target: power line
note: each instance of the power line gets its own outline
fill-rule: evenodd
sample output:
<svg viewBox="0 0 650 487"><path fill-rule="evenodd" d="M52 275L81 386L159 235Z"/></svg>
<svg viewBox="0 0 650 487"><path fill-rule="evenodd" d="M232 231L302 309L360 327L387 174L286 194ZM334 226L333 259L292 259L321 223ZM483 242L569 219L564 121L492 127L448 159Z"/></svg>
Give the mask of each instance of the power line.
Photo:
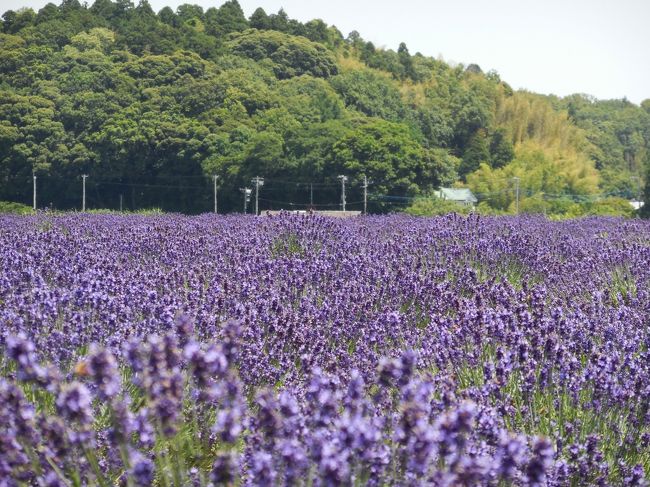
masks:
<svg viewBox="0 0 650 487"><path fill-rule="evenodd" d="M368 189L370 182L365 174L361 180L351 180L348 176L338 175L339 183L324 181L319 182L291 181L281 179L256 177L251 180L255 188L255 212L259 214L259 200L276 205L283 205L289 207L304 207L306 203L259 198L260 187L269 182L270 186L293 185L297 187L309 187L309 207L332 208L340 206L343 211L351 204L362 206L365 215L367 211L368 198L374 201L381 201L389 205L406 205L416 200L435 198L431 196L412 196L369 193ZM166 180L168 176L163 175L148 179L152 182L136 182L109 178L101 179L92 178L88 180L89 174L83 174L82 211L86 211L87 195L87 183L91 182L90 191L99 198L100 192L108 193L110 187L122 188L165 189L186 191L187 190L200 190L207 196L210 190L208 183L210 176L177 176L177 184L159 184L155 180ZM532 196L546 200L558 200L565 199L580 203L593 202L612 196L618 196L628 198L634 189L640 189L640 177L637 181L637 188L627 191L621 190L591 194L564 192L551 193L531 188L522 188L520 177L513 177L506 180L514 183L515 211L520 212L521 198ZM341 184L341 203L326 203L314 204L314 188L333 188ZM512 201L513 187L498 184L502 189L474 193L478 200L494 203L495 199L505 197L501 202ZM351 203L347 202L347 192L349 185L360 182L363 193L363 200ZM54 175L38 175L39 179L45 177L45 184L52 182L56 188L61 183L68 183L67 179ZM212 175L213 206L215 214L217 211L217 186L219 175ZM33 208L37 209L37 174L32 174L33 190ZM253 192L248 188L239 188L244 194L244 212ZM198 179L205 181L206 185L196 185L191 182ZM120 209L123 205L122 196L120 192ZM283 190L275 189L275 194L280 194ZM333 191L329 190L325 192L333 197ZM294 191L287 191L286 194L294 195ZM303 192L297 191L295 195Z"/></svg>
<svg viewBox="0 0 650 487"><path fill-rule="evenodd" d="M199 186L177 185L167 185L144 183L128 183L116 182L101 180L97 180L95 183L96 186L101 185L126 187L147 188L175 189L205 189L207 186Z"/></svg>
<svg viewBox="0 0 650 487"><path fill-rule="evenodd" d="M260 201L271 203L279 205L298 206L302 206L325 207L339 207L341 203L323 203L310 205L307 203L300 203L284 201L262 198L260 198ZM364 203L361 199L360 201L346 202L346 204L351 205L356 205Z"/></svg>
<svg viewBox="0 0 650 487"><path fill-rule="evenodd" d="M265 177L266 182L283 184L288 185L294 185L298 187L301 186L307 187L311 186L320 187L335 187L339 186L339 182L321 182L299 181L293 181L271 178Z"/></svg>

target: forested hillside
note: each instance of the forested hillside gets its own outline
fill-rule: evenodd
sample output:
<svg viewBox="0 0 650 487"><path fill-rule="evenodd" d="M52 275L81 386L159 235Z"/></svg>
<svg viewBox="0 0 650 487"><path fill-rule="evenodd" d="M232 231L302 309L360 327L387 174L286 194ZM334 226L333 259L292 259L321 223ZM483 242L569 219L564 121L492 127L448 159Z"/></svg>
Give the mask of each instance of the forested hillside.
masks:
<svg viewBox="0 0 650 487"><path fill-rule="evenodd" d="M66 0L59 6L49 4L37 12L30 9L4 12L0 40L0 200L31 203L33 175L37 176L40 204L65 209L80 206L81 174L87 174L89 205L96 208L116 208L121 199L125 208L159 207L170 211L203 212L212 209L213 174L218 176L220 211L241 210L241 189L255 176L265 177L259 208L288 208L290 203L336 205L340 196L339 173L349 176L349 206L359 208L362 176L370 180L370 207L374 212L402 208L441 185L466 184L478 194L483 210L513 211L513 177L520 177L521 210L563 212L577 201L598 201L611 196L633 198L642 186L650 159L650 99L638 106L624 100L598 101L580 94L562 99L515 91L494 72L484 73L478 65L453 65L409 51L403 43L395 50L379 49L355 32L345 35L318 19L303 24L289 18L284 11L269 15L259 8L247 19L236 0L209 9L187 4L155 13L147 2L98 0L87 8L75 0Z"/></svg>

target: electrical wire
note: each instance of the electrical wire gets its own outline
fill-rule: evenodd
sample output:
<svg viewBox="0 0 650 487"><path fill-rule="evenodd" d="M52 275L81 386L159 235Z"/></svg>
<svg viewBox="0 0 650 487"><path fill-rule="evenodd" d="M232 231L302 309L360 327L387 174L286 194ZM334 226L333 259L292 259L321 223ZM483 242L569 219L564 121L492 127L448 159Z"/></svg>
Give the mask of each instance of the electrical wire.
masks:
<svg viewBox="0 0 650 487"><path fill-rule="evenodd" d="M153 180L196 181L204 181L206 185L189 184L160 184L153 182L124 182L123 180L95 178L88 177L89 192L91 188L96 192L102 186L111 186L129 188L187 190L207 190L211 188L212 176L198 176L182 175L176 176L158 175ZM545 200L570 199L577 202L585 202L596 201L613 196L628 198L630 194L623 191L615 191L593 194L571 193L567 192L551 193L523 188L519 188L520 196L528 197L538 195ZM317 182L293 181L276 178L264 178L266 190L282 185L309 188L340 188L340 182L321 181ZM373 193L368 193L368 200L378 202L384 202L397 205L408 204L414 201L431 198L431 196L407 196ZM262 201L276 205L331 208L340 206L340 203L320 203L316 204L300 203L263 198L258 198ZM479 201L490 201L505 194L514 196L515 188L509 187L499 190L473 193ZM348 187L363 184L363 180L347 180ZM40 182L48 180L48 176L38 176ZM362 204L363 200L346 203L352 205ZM52 177L51 180L63 181L63 178ZM506 180L511 182L511 178L501 178L500 181Z"/></svg>
<svg viewBox="0 0 650 487"><path fill-rule="evenodd" d="M271 203L279 205L300 206L309 207L339 207L342 205L339 203L316 203L312 204L308 203L298 203L283 201L269 199L263 198L259 198L259 202L264 202ZM346 202L346 205L353 205L362 204L364 201L355 201L351 202Z"/></svg>

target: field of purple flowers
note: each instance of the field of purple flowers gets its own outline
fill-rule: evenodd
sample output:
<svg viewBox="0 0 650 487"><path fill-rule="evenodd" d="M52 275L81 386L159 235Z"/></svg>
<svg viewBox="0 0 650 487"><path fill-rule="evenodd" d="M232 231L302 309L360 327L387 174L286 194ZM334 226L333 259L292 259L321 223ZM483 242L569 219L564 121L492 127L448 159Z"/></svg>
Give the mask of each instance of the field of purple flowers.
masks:
<svg viewBox="0 0 650 487"><path fill-rule="evenodd" d="M0 218L0 486L295 485L315 486L362 485L646 485L650 464L650 226L645 221L598 218L554 223L538 217L443 217L427 219L392 216L334 220L313 216L223 217L44 215Z"/></svg>

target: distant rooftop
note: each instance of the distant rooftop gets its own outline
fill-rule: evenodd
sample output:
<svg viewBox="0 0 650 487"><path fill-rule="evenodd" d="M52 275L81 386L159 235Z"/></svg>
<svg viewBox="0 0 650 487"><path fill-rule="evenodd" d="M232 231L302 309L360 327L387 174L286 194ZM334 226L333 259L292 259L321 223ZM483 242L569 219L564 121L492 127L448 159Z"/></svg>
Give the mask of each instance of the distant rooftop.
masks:
<svg viewBox="0 0 650 487"><path fill-rule="evenodd" d="M643 201L639 201L633 200L629 202L632 207L636 210L638 210L644 206L644 202Z"/></svg>
<svg viewBox="0 0 650 487"><path fill-rule="evenodd" d="M470 189L466 188L445 188L443 187L439 189L439 197L443 199L452 201L475 204L479 201L477 199L473 194Z"/></svg>

